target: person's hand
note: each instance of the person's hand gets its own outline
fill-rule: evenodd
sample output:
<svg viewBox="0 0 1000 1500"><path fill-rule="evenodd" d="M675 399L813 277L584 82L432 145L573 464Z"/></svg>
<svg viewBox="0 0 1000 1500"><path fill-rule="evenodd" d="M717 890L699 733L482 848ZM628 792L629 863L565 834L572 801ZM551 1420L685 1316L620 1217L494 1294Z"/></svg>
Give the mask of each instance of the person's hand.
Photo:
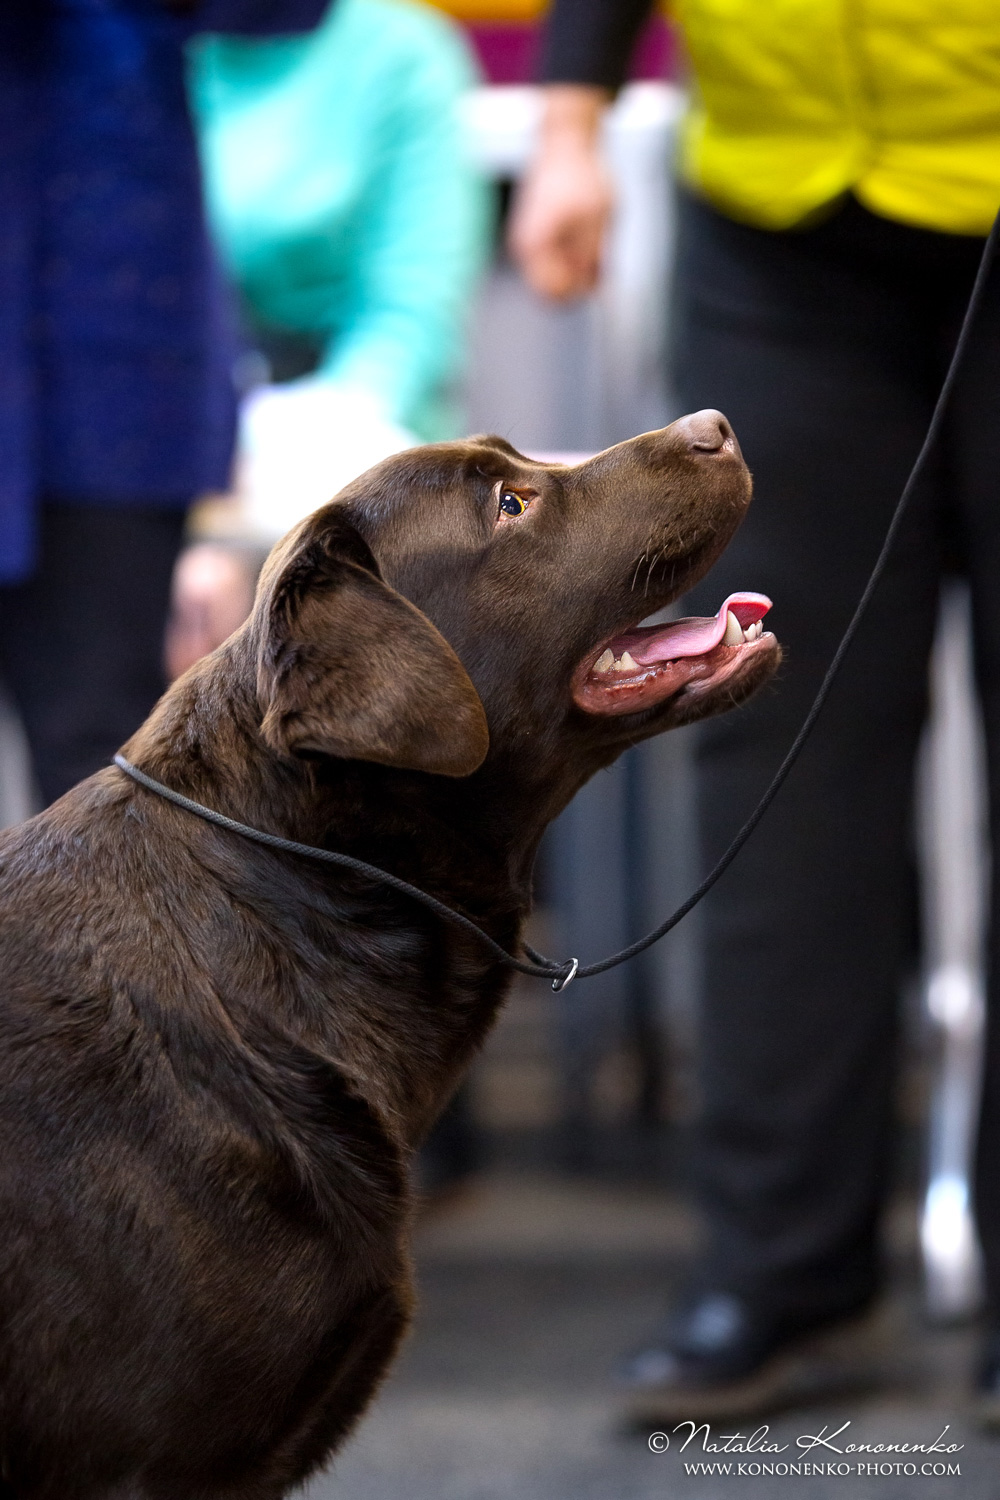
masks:
<svg viewBox="0 0 1000 1500"><path fill-rule="evenodd" d="M255 567L247 551L205 541L191 545L182 552L175 567L172 586L171 607L165 642L165 666L171 681L227 639L246 619L253 602Z"/></svg>
<svg viewBox="0 0 1000 1500"><path fill-rule="evenodd" d="M516 194L508 235L509 250L530 286L542 296L563 301L592 292L600 273L604 238L613 205L612 185L600 150L600 123L609 100L605 90L589 86L553 85L547 89L538 150Z"/></svg>

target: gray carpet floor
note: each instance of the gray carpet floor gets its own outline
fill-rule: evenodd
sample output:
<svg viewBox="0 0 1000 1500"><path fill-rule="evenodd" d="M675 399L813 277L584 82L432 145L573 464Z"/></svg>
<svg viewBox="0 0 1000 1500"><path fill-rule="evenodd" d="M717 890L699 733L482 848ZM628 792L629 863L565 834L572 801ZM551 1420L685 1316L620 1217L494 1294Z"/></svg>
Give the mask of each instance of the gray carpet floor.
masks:
<svg viewBox="0 0 1000 1500"><path fill-rule="evenodd" d="M651 1453L644 1435L623 1432L621 1399L609 1377L614 1358L651 1327L694 1244L693 1224L676 1202L641 1189L621 1189L517 1177L486 1180L470 1197L425 1223L418 1235L421 1305L417 1328L376 1405L328 1474L308 1487L308 1500L660 1500L667 1495L702 1500L777 1497L907 1500L1000 1500L1000 1442L977 1434L965 1415L966 1389L975 1347L974 1329L931 1330L921 1320L911 1225L905 1209L893 1217L894 1282L883 1311L873 1363L878 1379L871 1391L771 1418L769 1440L790 1446L781 1455L729 1455L679 1449L676 1434L668 1452ZM902 1463L908 1460L797 1450L797 1439L832 1431L850 1423L836 1442L931 1442L947 1426L947 1441L964 1445L942 1461L959 1465L960 1472L940 1477L856 1470L858 1463ZM818 1462L850 1465L850 1472L754 1472L753 1463ZM728 1463L730 1473L691 1470L692 1463ZM713 1442L734 1430L730 1424L715 1426Z"/></svg>

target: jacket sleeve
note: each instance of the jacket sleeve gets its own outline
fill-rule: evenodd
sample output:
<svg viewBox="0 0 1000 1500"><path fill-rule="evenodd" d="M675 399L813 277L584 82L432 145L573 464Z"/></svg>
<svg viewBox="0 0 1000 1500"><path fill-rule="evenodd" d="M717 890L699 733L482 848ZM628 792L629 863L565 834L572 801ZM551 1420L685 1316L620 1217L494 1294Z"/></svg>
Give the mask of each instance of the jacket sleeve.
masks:
<svg viewBox="0 0 1000 1500"><path fill-rule="evenodd" d="M541 58L540 77L543 82L593 85L615 90L624 82L632 50L643 25L653 10L653 0L554 0L549 16Z"/></svg>
<svg viewBox="0 0 1000 1500"><path fill-rule="evenodd" d="M175 7L185 19L190 32L238 33L263 36L297 33L309 30L316 26L331 5L331 0L195 0L194 4L184 5L175 0Z"/></svg>
<svg viewBox="0 0 1000 1500"><path fill-rule="evenodd" d="M384 124L378 165L367 182L366 200L356 217L343 306L348 310L327 349L319 373L378 392L392 418L416 428L422 436L436 436L433 396L455 373L462 356L465 319L474 283L486 259L492 214L487 189L466 159L459 110L460 95L475 80L465 49L439 20L434 45L412 46L391 92L393 107Z"/></svg>

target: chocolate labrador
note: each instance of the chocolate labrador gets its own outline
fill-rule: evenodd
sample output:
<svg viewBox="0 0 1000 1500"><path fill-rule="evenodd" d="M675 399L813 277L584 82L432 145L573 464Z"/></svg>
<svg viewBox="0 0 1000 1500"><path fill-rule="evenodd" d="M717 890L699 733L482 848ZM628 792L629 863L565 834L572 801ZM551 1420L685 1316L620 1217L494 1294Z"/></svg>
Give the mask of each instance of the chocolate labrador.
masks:
<svg viewBox="0 0 1000 1500"><path fill-rule="evenodd" d="M408 1163L494 1019L510 974L479 942L378 881L256 844L172 805L112 766L84 782L41 815L0 837L0 1319L0 1495L51 1500L273 1500L303 1480L336 1449L375 1391L410 1319ZM577 467L530 462L497 437L428 447L389 458L300 524L270 555L248 623L174 685L124 750L129 760L164 784L256 828L357 856L438 896L513 951L531 901L532 860L545 827L593 773L638 740L738 704L774 671L780 650L760 623L769 601L734 595L714 619L640 625L710 568L749 504L750 480L727 422L706 411L613 448Z"/></svg>

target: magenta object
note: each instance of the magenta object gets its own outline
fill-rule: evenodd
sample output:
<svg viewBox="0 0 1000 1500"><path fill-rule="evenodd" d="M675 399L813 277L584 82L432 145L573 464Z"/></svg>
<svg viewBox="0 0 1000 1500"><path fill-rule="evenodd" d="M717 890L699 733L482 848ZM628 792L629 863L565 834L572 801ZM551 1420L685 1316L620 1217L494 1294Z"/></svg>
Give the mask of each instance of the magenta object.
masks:
<svg viewBox="0 0 1000 1500"><path fill-rule="evenodd" d="M466 28L474 46L487 82L494 84L528 83L534 80L543 22L492 22L488 23L468 23ZM665 79L673 77L676 69L677 50L674 35L665 19L658 16L652 18L641 34L635 49L629 75L632 80Z"/></svg>

